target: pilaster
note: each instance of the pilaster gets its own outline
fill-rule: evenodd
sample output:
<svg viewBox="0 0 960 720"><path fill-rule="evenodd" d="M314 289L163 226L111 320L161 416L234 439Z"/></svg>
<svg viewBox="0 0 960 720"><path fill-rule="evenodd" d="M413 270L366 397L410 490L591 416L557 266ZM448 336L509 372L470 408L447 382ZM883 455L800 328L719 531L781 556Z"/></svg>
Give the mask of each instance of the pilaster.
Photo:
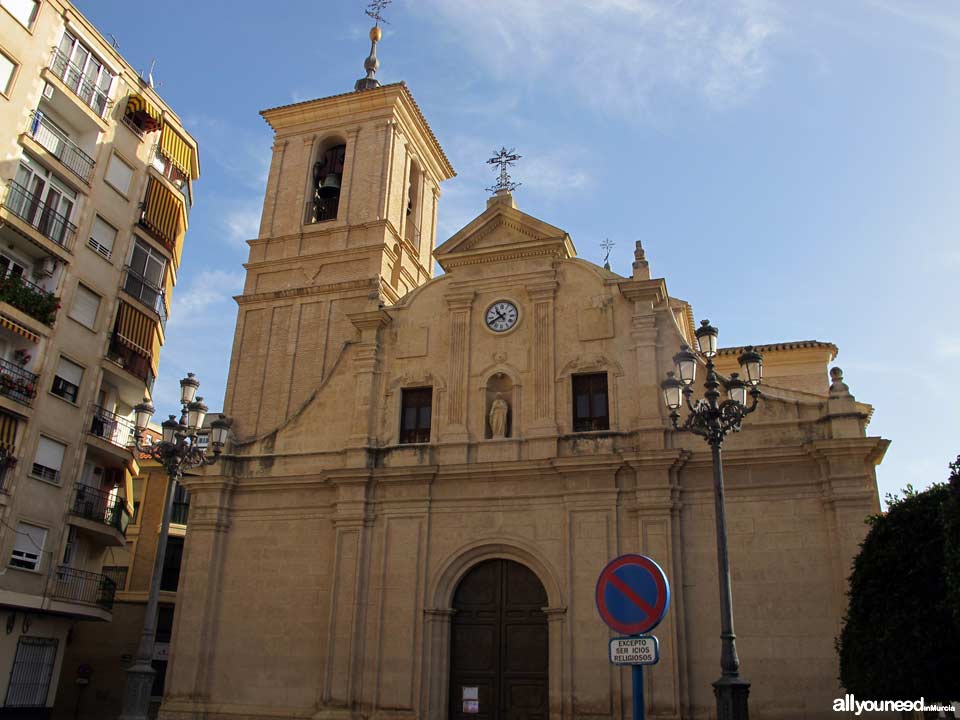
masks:
<svg viewBox="0 0 960 720"><path fill-rule="evenodd" d="M554 346L555 338L554 318L556 290L559 284L555 279L526 285L526 290L531 302L531 317L533 325L533 333L531 353L533 374L532 419L528 433L531 440L530 449L531 457L549 457L555 454L556 448L554 441L538 443L535 438L551 437L557 435L555 380L556 375Z"/></svg>
<svg viewBox="0 0 960 720"><path fill-rule="evenodd" d="M355 352L353 363L353 369L355 380L355 388L351 437L351 446L356 447L366 447L372 444L376 433L376 406L375 395L379 390L379 346L381 330L392 322L390 317L384 310L377 310L349 314L348 318L359 331L360 339Z"/></svg>
<svg viewBox="0 0 960 720"><path fill-rule="evenodd" d="M449 375L447 413L447 425L443 430L443 438L445 442L465 442L469 440L469 432L467 428L470 333L473 302L476 294L474 291L447 294L445 298L449 312Z"/></svg>

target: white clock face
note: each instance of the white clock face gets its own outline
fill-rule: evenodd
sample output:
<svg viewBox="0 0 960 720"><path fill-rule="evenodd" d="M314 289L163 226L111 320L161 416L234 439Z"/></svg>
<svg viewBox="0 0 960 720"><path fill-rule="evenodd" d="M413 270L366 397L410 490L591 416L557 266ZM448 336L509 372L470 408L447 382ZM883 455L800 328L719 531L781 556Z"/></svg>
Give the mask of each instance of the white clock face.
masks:
<svg viewBox="0 0 960 720"><path fill-rule="evenodd" d="M497 301L489 307L485 315L485 321L488 327L495 332L506 332L515 326L518 320L518 311L515 305L508 301Z"/></svg>

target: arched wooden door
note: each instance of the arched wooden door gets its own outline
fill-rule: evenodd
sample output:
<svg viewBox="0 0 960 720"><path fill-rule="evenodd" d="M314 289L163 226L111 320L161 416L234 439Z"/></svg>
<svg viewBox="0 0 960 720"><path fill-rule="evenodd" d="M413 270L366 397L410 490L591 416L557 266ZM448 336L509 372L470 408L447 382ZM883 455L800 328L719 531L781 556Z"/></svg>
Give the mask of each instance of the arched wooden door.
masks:
<svg viewBox="0 0 960 720"><path fill-rule="evenodd" d="M541 610L548 605L545 589L534 573L526 567L510 560L498 559L480 562L466 574L457 587L453 602L454 613L451 626L450 720L548 720L548 632L546 616Z"/></svg>

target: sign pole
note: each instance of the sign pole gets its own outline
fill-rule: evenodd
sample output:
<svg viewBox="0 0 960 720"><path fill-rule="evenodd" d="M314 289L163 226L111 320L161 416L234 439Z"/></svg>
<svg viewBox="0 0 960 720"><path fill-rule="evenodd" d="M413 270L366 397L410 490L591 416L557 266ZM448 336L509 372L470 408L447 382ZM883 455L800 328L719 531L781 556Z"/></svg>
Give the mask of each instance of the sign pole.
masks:
<svg viewBox="0 0 960 720"><path fill-rule="evenodd" d="M633 706L633 720L644 720L645 715L643 687L643 665L632 665Z"/></svg>

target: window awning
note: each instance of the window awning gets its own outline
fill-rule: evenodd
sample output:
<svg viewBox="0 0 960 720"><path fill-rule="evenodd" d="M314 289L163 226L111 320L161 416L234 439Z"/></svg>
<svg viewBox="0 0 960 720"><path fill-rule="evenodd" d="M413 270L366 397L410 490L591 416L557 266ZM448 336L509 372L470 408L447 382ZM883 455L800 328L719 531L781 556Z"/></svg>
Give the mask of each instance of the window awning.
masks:
<svg viewBox="0 0 960 720"><path fill-rule="evenodd" d="M150 179L145 200L145 212L143 220L146 227L158 235L170 248L174 252L176 261L179 262L179 253L176 248L181 244L186 227L184 206L182 198L168 188L161 182L155 179Z"/></svg>
<svg viewBox="0 0 960 720"><path fill-rule="evenodd" d="M141 356L150 358L153 351L156 320L150 317L121 300L115 327L117 338L121 343Z"/></svg>
<svg viewBox="0 0 960 720"><path fill-rule="evenodd" d="M166 270L163 300L168 316L170 313L172 301L172 294L175 282L175 272L173 264L168 264Z"/></svg>
<svg viewBox="0 0 960 720"><path fill-rule="evenodd" d="M167 123L163 123L160 145L160 151L177 167L186 175L195 181L199 175L198 163L195 152L183 137Z"/></svg>
<svg viewBox="0 0 960 720"><path fill-rule="evenodd" d="M34 343L39 343L40 337L17 323L1 315L0 316L0 326L24 337Z"/></svg>
<svg viewBox="0 0 960 720"><path fill-rule="evenodd" d="M4 450L10 456L15 456L15 443L18 426L18 418L11 414L4 412L0 412L0 449Z"/></svg>
<svg viewBox="0 0 960 720"><path fill-rule="evenodd" d="M152 132L161 128L161 111L152 104L148 99L141 95L133 93L128 98L127 104L125 110L126 115L136 118L145 132Z"/></svg>

